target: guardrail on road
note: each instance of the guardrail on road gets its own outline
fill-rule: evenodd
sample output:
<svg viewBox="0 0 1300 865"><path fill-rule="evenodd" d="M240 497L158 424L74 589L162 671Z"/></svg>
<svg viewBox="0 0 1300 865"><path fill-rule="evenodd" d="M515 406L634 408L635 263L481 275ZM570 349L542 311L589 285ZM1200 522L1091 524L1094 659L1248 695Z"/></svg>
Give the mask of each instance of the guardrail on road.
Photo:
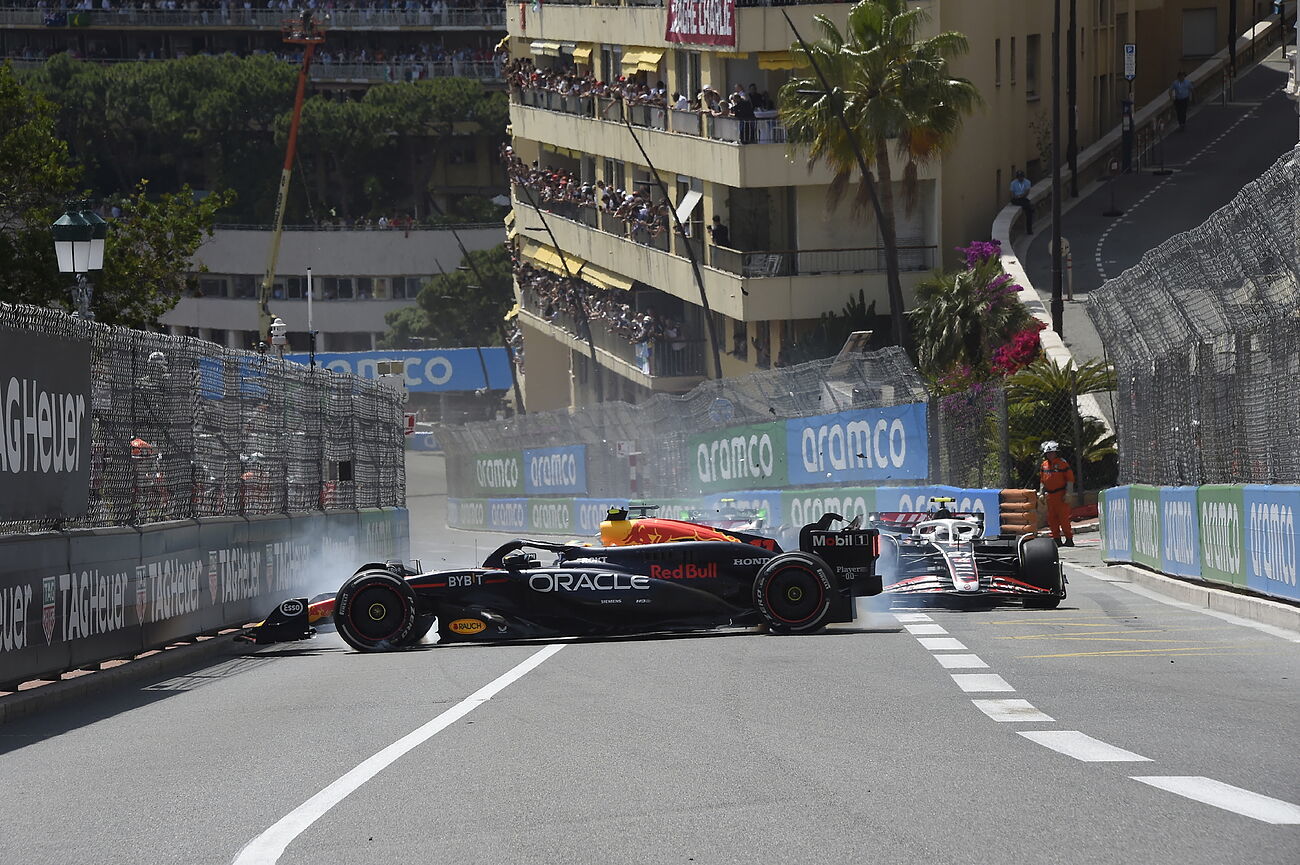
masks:
<svg viewBox="0 0 1300 865"><path fill-rule="evenodd" d="M378 559L409 558L409 519L405 507L241 518L214 518L132 527L88 529L0 537L0 690L11 690L19 683L138 654L180 640L260 620L283 600L335 589L361 564Z"/></svg>

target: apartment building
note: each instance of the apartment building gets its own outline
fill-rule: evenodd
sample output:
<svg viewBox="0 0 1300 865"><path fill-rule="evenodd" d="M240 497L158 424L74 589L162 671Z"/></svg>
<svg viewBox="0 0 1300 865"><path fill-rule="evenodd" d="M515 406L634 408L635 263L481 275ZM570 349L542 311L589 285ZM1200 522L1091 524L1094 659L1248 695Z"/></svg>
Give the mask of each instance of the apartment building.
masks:
<svg viewBox="0 0 1300 865"><path fill-rule="evenodd" d="M663 107L602 96L574 96L526 81L510 87L512 151L530 178L513 183L510 235L516 241L523 278L518 280L519 317L527 358L526 390L530 411L584 404L599 398L637 401L659 392L680 393L718 374L710 351L707 322L711 316L725 378L791 360L791 348L816 331L823 313L838 312L858 293L882 315L888 312L883 252L875 220L826 206L830 172L806 166L806 153L787 144L777 113L762 107L795 72L787 14L803 36L814 38L816 14L844 24L850 4L823 2L770 5L764 0L552 0L539 6L522 5L507 17L511 55L541 70L568 70L606 82L631 81L668 94ZM971 52L953 63L954 72L973 81L985 99L946 158L920 167L912 189L895 189L904 294L933 268L953 261L953 248L986 236L1017 169L1038 180L1050 171L1052 3L1041 0L916 0L931 15L930 33L953 30L966 34ZM1146 100L1167 88L1179 68L1191 68L1227 43L1231 0L1061 0L1064 56L1071 4L1076 17L1078 147L1083 148L1117 124L1131 85L1123 76L1124 43L1140 46L1134 97ZM641 229L586 201L612 190L647 197L651 208L666 202L690 228L690 236ZM737 87L761 94L753 123L673 108L675 93L691 98L710 85L724 97ZM594 310L577 311L547 288L548 275L577 275L594 294ZM669 335L647 340L635 323L648 313L673 325ZM1256 0L1239 0L1239 30L1267 9ZM725 242L712 242L705 230L717 218L726 228ZM1061 88L1065 91L1067 62L1063 55ZM590 367L593 348L600 376Z"/></svg>

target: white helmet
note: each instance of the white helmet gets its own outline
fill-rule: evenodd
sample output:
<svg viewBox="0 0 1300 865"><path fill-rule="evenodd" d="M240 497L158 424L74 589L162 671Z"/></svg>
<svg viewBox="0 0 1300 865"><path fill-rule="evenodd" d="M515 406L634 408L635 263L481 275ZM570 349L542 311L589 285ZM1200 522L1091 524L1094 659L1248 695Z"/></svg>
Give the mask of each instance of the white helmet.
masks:
<svg viewBox="0 0 1300 865"><path fill-rule="evenodd" d="M1047 453L1059 451L1060 448L1059 443L1053 440L1042 442L1041 449L1042 453L1047 454Z"/></svg>

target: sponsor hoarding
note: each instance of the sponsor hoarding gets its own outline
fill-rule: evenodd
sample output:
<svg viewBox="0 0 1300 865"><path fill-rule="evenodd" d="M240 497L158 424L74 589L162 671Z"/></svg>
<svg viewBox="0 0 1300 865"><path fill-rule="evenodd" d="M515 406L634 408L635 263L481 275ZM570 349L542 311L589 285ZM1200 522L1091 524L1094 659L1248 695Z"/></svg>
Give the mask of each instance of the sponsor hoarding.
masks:
<svg viewBox="0 0 1300 865"><path fill-rule="evenodd" d="M545 533L572 534L574 524L574 503L572 499L531 499L528 504L528 526L530 532Z"/></svg>
<svg viewBox="0 0 1300 865"><path fill-rule="evenodd" d="M1198 518L1197 487L1191 486L1161 487L1161 541L1162 569L1165 573L1198 578L1201 574L1201 563Z"/></svg>
<svg viewBox="0 0 1300 865"><path fill-rule="evenodd" d="M785 420L789 482L793 484L825 484L840 482L926 480L928 472L928 452L926 406L921 403Z"/></svg>
<svg viewBox="0 0 1300 865"><path fill-rule="evenodd" d="M600 523L607 517L609 508L614 506L623 507L627 504L627 499L604 498L600 499L574 499L574 529L577 536L582 537L598 535Z"/></svg>
<svg viewBox="0 0 1300 865"><path fill-rule="evenodd" d="M780 422L755 425L733 427L687 438L688 455L692 479L701 493L726 492L745 489L763 489L787 484L785 427Z"/></svg>
<svg viewBox="0 0 1300 865"><path fill-rule="evenodd" d="M488 500L479 498L448 499L447 512L447 524L455 528L474 530L484 530L488 528L487 511Z"/></svg>
<svg viewBox="0 0 1300 865"><path fill-rule="evenodd" d="M476 454L473 458L473 473L474 491L485 496L514 496L524 492L523 461L520 451Z"/></svg>
<svg viewBox="0 0 1300 865"><path fill-rule="evenodd" d="M923 512L933 510L938 506L932 500L937 497L946 497L955 499L949 508L956 513L979 513L984 515L984 536L995 537L1001 532L1000 517L1000 490L986 489L966 489L937 485L922 487L885 487L875 488L876 506L875 510L879 512Z"/></svg>
<svg viewBox="0 0 1300 865"><path fill-rule="evenodd" d="M505 348L498 347L410 350L395 350L336 353L316 353L317 365L337 372L357 375L369 379L377 379L377 363L399 361L404 365L406 389L411 392L475 391L480 389L505 390L512 386L508 356ZM285 359L305 365L311 361L308 353L285 354Z"/></svg>
<svg viewBox="0 0 1300 865"><path fill-rule="evenodd" d="M1197 488L1197 516L1200 551L1201 575L1203 579L1244 587L1246 583L1245 570L1245 524L1242 486L1228 485L1205 485Z"/></svg>
<svg viewBox="0 0 1300 865"><path fill-rule="evenodd" d="M523 450L524 470L524 492L531 494L587 494L586 445L567 446Z"/></svg>
<svg viewBox="0 0 1300 865"><path fill-rule="evenodd" d="M527 528L528 522L528 500L520 498L512 499L490 499L487 503L487 528L491 531L508 533L521 532Z"/></svg>
<svg viewBox="0 0 1300 865"><path fill-rule="evenodd" d="M1242 491L1245 517L1246 583L1251 590L1275 596L1300 601L1298 585L1297 523L1296 514L1300 507L1300 487L1279 485L1246 485Z"/></svg>
<svg viewBox="0 0 1300 865"><path fill-rule="evenodd" d="M736 23L735 0L667 0L666 11L665 41L672 43L701 44L734 47L736 43Z"/></svg>
<svg viewBox="0 0 1300 865"><path fill-rule="evenodd" d="M1123 486L1104 490L1099 497L1099 526L1101 537L1103 559L1107 561L1125 562L1132 560L1132 529L1130 515L1130 486Z"/></svg>
<svg viewBox="0 0 1300 865"><path fill-rule="evenodd" d="M865 517L877 510L877 491L873 488L841 487L794 490L781 491L782 508L789 525L796 530L814 521L827 512L838 513L848 521L859 515Z"/></svg>
<svg viewBox="0 0 1300 865"><path fill-rule="evenodd" d="M1130 487L1130 519L1132 543L1132 561L1142 564L1154 570L1160 570L1162 566L1161 515L1161 488L1148 485L1135 484Z"/></svg>
<svg viewBox="0 0 1300 865"><path fill-rule="evenodd" d="M91 403L90 348L87 342L5 328L0 330L0 521L75 517L87 512L91 465Z"/></svg>

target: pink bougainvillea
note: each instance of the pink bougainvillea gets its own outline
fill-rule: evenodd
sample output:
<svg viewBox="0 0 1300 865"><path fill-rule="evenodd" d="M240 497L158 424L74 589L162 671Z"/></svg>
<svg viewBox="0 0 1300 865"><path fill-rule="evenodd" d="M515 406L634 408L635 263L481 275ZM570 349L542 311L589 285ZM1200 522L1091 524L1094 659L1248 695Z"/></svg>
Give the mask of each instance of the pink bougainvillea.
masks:
<svg viewBox="0 0 1300 865"><path fill-rule="evenodd" d="M1000 242L993 240L989 241L972 241L967 247L956 247L957 251L963 254L967 268L972 269L987 261L1000 258L1001 254Z"/></svg>
<svg viewBox="0 0 1300 865"><path fill-rule="evenodd" d="M1039 333L1046 326L1040 321L1034 321L1032 327L1014 333L1008 342L994 350L990 359L990 366L993 371L1004 376L1012 375L1032 362L1039 355Z"/></svg>

